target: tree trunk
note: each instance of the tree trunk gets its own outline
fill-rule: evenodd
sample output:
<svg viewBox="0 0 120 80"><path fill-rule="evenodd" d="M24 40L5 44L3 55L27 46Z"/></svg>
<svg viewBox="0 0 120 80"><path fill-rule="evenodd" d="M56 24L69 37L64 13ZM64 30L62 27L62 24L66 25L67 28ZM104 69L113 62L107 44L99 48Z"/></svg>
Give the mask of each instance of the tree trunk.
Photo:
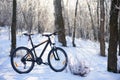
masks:
<svg viewBox="0 0 120 80"><path fill-rule="evenodd" d="M105 25L106 23L105 27L106 31L105 32L105 37L106 35L105 40L107 42L109 42L109 32L110 34L109 29L109 18L110 20L109 16L110 18L109 11L110 11L108 7L111 5L109 5L111 1L108 2L107 0L104 1L105 5Z"/></svg>
<svg viewBox="0 0 120 80"><path fill-rule="evenodd" d="M119 35L118 33L119 37L119 57L120 55L120 10L119 12L119 24L118 22L119 26L118 24L119 31Z"/></svg>
<svg viewBox="0 0 120 80"><path fill-rule="evenodd" d="M11 54L16 47L16 9L17 5L16 0L13 0L13 12L12 19L11 32L11 49L10 56Z"/></svg>
<svg viewBox="0 0 120 80"><path fill-rule="evenodd" d="M107 67L108 71L117 73L117 49L118 35L118 14L119 10L115 8L117 7L115 6L120 6L117 4L120 3L120 0L119 1L119 2L116 1L118 0L112 0L111 6L110 19L110 37L109 41L108 56L108 69Z"/></svg>
<svg viewBox="0 0 120 80"><path fill-rule="evenodd" d="M101 18L100 13L100 0L97 0L97 27L98 33L97 31L98 41L100 41L100 16Z"/></svg>
<svg viewBox="0 0 120 80"><path fill-rule="evenodd" d="M104 32L104 27L105 17L105 13L104 4L104 0L100 0L100 41L99 39L100 43L100 52L101 56L105 56L105 45Z"/></svg>
<svg viewBox="0 0 120 80"><path fill-rule="evenodd" d="M99 15L100 17L99 12L100 12L99 9L100 5L100 1L98 0L97 1L97 24L99 28L100 24L99 26L100 22L100 18Z"/></svg>
<svg viewBox="0 0 120 80"><path fill-rule="evenodd" d="M65 31L64 22L62 14L62 9L61 0L54 0L54 4L55 14L55 24L56 28L58 31L58 39L60 43L62 43L63 46L66 46Z"/></svg>
<svg viewBox="0 0 120 80"><path fill-rule="evenodd" d="M69 18L69 2L68 4L69 0L67 0L66 4L67 8L66 15L67 15L66 19L67 17L67 23L68 31L68 35L71 36L72 35L70 23Z"/></svg>
<svg viewBox="0 0 120 80"><path fill-rule="evenodd" d="M74 25L73 32L73 36L72 41L73 47L76 47L75 40L76 28L76 24L77 12L78 6L77 8L79 1L77 0L76 3L75 12Z"/></svg>
<svg viewBox="0 0 120 80"><path fill-rule="evenodd" d="M94 40L97 40L97 36L95 27L93 18L91 10L90 5L88 1L89 0L86 0L89 12L91 20L91 24L93 32L94 38Z"/></svg>
<svg viewBox="0 0 120 80"><path fill-rule="evenodd" d="M97 0L97 23L98 33L97 31L98 40L100 40L100 0Z"/></svg>

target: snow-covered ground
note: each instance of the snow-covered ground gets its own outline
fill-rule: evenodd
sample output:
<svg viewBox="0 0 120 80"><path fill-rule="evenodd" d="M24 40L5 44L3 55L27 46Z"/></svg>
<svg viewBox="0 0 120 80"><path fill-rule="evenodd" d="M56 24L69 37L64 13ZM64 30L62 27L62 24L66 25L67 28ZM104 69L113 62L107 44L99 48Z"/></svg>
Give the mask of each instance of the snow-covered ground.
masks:
<svg viewBox="0 0 120 80"><path fill-rule="evenodd" d="M71 74L68 67L65 71L61 72L55 72L51 70L49 66L41 65L35 65L33 69L30 73L26 74L19 74L15 72L11 66L9 54L10 48L10 44L9 33L8 29L4 28L0 28L1 29L0 32L0 80L120 80L120 74L118 74L107 72L107 57L103 57L99 56L99 43L97 42L93 42L89 40L76 39L76 43L77 47L72 47L71 43L71 39L70 37L66 37L67 41L68 47L62 47L67 53L67 54L69 57L69 63L74 64L72 65L77 65L77 59L83 64L88 67L89 67L89 73L84 77L83 77L76 75ZM17 36L17 46L29 46L27 39L28 38L20 34L18 35ZM34 43L36 43L36 44L43 41L45 38L40 35L37 34L33 36ZM37 52L40 53L42 47L41 47L37 49ZM56 40L57 45L61 47L59 43ZM47 56L45 54L43 58L46 59ZM49 47L46 52L46 54L49 50ZM107 53L107 48L106 51Z"/></svg>

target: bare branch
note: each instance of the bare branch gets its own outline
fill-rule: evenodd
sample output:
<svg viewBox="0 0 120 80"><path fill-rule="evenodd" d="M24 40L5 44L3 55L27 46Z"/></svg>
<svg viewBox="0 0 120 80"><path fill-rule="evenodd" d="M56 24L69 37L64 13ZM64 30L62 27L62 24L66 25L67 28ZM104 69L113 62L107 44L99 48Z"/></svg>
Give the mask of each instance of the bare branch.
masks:
<svg viewBox="0 0 120 80"><path fill-rule="evenodd" d="M115 5L115 8L119 10L120 10L120 6Z"/></svg>

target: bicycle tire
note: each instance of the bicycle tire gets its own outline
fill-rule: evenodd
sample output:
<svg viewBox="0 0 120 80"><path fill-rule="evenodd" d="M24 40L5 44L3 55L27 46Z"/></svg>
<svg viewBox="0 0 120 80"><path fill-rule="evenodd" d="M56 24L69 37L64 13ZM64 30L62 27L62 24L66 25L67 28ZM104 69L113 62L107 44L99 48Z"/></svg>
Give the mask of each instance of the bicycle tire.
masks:
<svg viewBox="0 0 120 80"><path fill-rule="evenodd" d="M56 72L60 72L64 70L67 66L68 60L68 58L66 52L61 48L58 47L54 48L49 52L48 57L48 63L51 69ZM58 58L59 56L59 60L55 60L55 56L56 54ZM64 58L64 60L63 61L60 59ZM57 64L61 63L60 64L60 65ZM55 52L57 53L54 53ZM59 53L58 54L58 52L59 52ZM60 54L60 52L61 52L61 53ZM52 58L54 59L51 59ZM53 61L52 62L52 60L53 60ZM62 65L61 66L61 64L62 64ZM59 67L60 67L60 68L59 69Z"/></svg>
<svg viewBox="0 0 120 80"><path fill-rule="evenodd" d="M13 52L11 56L11 64L13 68L15 71L18 72L18 73L23 74L23 73L29 73L33 68L35 63L33 60L34 60L34 57L31 51L30 51L30 49L28 49L27 47L18 47L18 48L16 48ZM22 59L23 59L23 57L26 57L22 63ZM27 70L26 68L28 68ZM24 53L26 53L24 54ZM21 59L19 60L19 59ZM20 61L18 62L18 61ZM16 60L16 61L15 60ZM26 65L26 66L25 66ZM23 69L23 70L22 70Z"/></svg>

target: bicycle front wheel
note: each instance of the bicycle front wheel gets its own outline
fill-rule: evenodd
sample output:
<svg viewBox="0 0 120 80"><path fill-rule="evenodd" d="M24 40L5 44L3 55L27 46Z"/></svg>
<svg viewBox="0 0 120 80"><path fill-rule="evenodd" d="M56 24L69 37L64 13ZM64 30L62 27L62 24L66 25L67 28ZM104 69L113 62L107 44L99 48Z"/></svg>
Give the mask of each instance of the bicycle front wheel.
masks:
<svg viewBox="0 0 120 80"><path fill-rule="evenodd" d="M56 72L61 72L62 71L67 67L68 59L66 52L62 49L58 47L54 48L56 49L52 49L48 55L48 61L50 68Z"/></svg>
<svg viewBox="0 0 120 80"><path fill-rule="evenodd" d="M28 48L24 47L18 47L18 49L17 47L13 53L12 52L11 59L11 64L14 70L19 73L21 74L22 73L27 73L31 71L33 69L34 65L34 57L32 53Z"/></svg>

